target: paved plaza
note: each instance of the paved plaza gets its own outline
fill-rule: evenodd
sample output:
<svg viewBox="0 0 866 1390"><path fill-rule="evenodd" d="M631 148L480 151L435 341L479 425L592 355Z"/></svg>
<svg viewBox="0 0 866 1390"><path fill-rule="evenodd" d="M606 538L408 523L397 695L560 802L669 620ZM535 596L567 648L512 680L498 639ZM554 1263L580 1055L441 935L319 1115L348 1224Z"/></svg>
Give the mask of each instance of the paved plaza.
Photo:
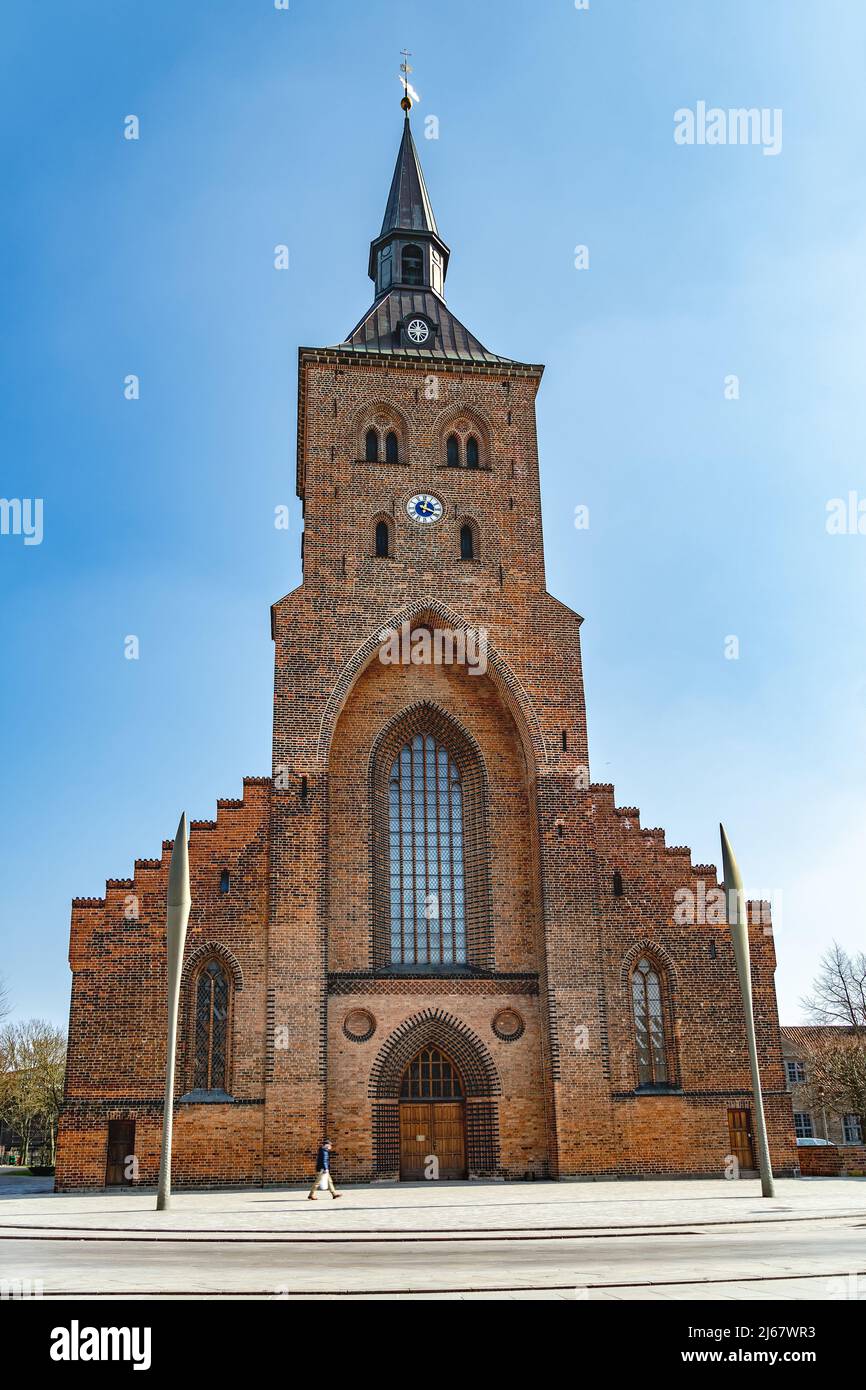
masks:
<svg viewBox="0 0 866 1390"><path fill-rule="evenodd" d="M89 1194L54 1194L48 1180L8 1174L0 1179L0 1280L40 1281L44 1297L449 1298L630 1300L635 1299L866 1299L866 1179L779 1180L775 1199L762 1199L758 1181L463 1183L425 1183L347 1187L338 1202L322 1194L314 1205L300 1188L177 1193L168 1212L156 1213L154 1192L129 1189Z"/></svg>

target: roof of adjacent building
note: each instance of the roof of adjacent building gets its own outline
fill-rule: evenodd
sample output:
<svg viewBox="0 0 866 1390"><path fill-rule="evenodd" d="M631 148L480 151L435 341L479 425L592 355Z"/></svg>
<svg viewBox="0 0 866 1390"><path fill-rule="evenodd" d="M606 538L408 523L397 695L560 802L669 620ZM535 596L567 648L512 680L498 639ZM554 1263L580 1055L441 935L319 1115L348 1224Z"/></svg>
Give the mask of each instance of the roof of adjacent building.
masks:
<svg viewBox="0 0 866 1390"><path fill-rule="evenodd" d="M858 1030L849 1025L804 1025L802 1026L782 1026L780 1030L783 1039L795 1050L801 1052L809 1052L817 1045L827 1042L838 1041L855 1037Z"/></svg>

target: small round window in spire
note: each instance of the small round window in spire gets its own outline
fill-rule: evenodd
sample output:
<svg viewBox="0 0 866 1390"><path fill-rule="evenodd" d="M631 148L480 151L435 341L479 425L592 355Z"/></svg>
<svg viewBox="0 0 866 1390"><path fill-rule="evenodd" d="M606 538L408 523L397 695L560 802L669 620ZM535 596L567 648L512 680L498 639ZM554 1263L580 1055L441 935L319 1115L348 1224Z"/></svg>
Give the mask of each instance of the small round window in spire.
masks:
<svg viewBox="0 0 866 1390"><path fill-rule="evenodd" d="M413 318L408 324L406 329L407 335L411 342L417 345L421 345L427 341L430 335L430 329L428 324L422 318Z"/></svg>

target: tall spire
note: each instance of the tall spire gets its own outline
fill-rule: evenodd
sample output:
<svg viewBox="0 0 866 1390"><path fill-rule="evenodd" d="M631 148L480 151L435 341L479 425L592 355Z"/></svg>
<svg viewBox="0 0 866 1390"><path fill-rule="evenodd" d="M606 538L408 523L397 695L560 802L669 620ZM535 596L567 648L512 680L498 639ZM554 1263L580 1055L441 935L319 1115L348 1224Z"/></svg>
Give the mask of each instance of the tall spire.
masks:
<svg viewBox="0 0 866 1390"><path fill-rule="evenodd" d="M411 130L409 114L406 110L402 138L379 237L396 230L421 230L438 235L438 229Z"/></svg>

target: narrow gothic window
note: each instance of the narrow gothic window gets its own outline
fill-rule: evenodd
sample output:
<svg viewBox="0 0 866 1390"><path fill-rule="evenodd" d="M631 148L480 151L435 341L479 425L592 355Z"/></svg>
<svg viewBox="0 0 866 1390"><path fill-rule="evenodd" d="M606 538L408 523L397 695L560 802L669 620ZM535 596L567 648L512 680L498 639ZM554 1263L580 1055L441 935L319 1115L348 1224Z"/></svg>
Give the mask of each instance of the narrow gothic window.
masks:
<svg viewBox="0 0 866 1390"><path fill-rule="evenodd" d="M402 253L402 278L405 283L412 286L419 286L423 284L423 255L421 249L414 245L405 246Z"/></svg>
<svg viewBox="0 0 866 1390"><path fill-rule="evenodd" d="M226 1090L227 1074L226 1070L229 1004L229 984L223 969L218 961L212 959L204 967L197 978L196 997L194 1075L193 1083L194 1089L207 1091Z"/></svg>
<svg viewBox="0 0 866 1390"><path fill-rule="evenodd" d="M366 432L365 447L365 461L378 461L379 445L379 438L376 430L372 428Z"/></svg>
<svg viewBox="0 0 866 1390"><path fill-rule="evenodd" d="M390 956L392 964L454 965L467 963L463 846L463 796L459 770L447 750L430 735L418 733L401 750L392 764L389 781L389 844Z"/></svg>
<svg viewBox="0 0 866 1390"><path fill-rule="evenodd" d="M632 976L632 988L639 1085L663 1085L667 1083L667 1075L661 982L654 965L643 956L638 962Z"/></svg>
<svg viewBox="0 0 866 1390"><path fill-rule="evenodd" d="M459 442L457 436L452 434L448 437L447 444L447 465L450 467L458 467L460 463L459 448Z"/></svg>
<svg viewBox="0 0 866 1390"><path fill-rule="evenodd" d="M387 464L396 464L399 460L399 447L397 434L393 431L389 431L386 437L385 454Z"/></svg>
<svg viewBox="0 0 866 1390"><path fill-rule="evenodd" d="M220 880L220 893L228 893L230 890L230 872L225 869L221 871Z"/></svg>
<svg viewBox="0 0 866 1390"><path fill-rule="evenodd" d="M613 896L618 897L622 897L624 892L623 880L620 872L616 871L613 875L612 882L612 888Z"/></svg>
<svg viewBox="0 0 866 1390"><path fill-rule="evenodd" d="M387 521L381 520L377 522L375 530L375 554L376 558L387 558L389 555L389 527Z"/></svg>
<svg viewBox="0 0 866 1390"><path fill-rule="evenodd" d="M466 442L466 459L467 467L472 468L479 468L479 448L477 439L473 436L469 436Z"/></svg>
<svg viewBox="0 0 866 1390"><path fill-rule="evenodd" d="M461 526L460 531L460 556L461 560L472 560L474 557L474 543L473 530L471 525L467 523Z"/></svg>

